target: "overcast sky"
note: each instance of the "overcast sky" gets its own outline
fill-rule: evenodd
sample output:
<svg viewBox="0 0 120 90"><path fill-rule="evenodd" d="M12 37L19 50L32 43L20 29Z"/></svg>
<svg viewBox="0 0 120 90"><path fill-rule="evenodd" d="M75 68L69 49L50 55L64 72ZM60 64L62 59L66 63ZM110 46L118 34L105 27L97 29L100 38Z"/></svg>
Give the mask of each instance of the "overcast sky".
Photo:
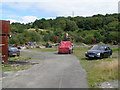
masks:
<svg viewBox="0 0 120 90"><path fill-rule="evenodd" d="M71 16L82 16L86 17L87 16L91 16L97 14L104 14L102 15L109 14L118 13L118 1L120 0L18 0L20 1L14 0L5 0L0 3L0 18L3 20L10 20L12 22L19 22L24 23L33 22L37 19L46 18L46 19L53 18L60 16L66 16L64 17Z"/></svg>

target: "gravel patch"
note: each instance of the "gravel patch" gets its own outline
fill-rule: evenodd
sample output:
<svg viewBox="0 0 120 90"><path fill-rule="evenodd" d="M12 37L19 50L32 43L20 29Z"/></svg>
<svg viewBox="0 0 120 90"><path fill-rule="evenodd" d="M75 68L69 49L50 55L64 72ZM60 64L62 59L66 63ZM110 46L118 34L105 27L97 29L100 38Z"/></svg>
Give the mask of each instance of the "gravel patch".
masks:
<svg viewBox="0 0 120 90"><path fill-rule="evenodd" d="M106 82L98 83L97 82L97 86L100 88L119 88L119 84L120 82L118 80L115 80Z"/></svg>

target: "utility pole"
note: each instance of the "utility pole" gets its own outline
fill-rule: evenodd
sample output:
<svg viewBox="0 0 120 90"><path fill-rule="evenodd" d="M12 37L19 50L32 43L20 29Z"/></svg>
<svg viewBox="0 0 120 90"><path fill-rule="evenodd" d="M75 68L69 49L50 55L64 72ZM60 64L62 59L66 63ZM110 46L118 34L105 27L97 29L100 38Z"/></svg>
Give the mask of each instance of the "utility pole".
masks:
<svg viewBox="0 0 120 90"><path fill-rule="evenodd" d="M72 11L72 17L74 17L74 11Z"/></svg>

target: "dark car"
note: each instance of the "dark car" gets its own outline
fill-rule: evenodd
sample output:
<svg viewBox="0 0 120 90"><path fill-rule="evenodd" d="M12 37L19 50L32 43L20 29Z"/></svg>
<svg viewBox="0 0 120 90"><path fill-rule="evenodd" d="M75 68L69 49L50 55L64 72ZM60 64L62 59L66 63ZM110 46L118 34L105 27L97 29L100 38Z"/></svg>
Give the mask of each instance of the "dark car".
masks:
<svg viewBox="0 0 120 90"><path fill-rule="evenodd" d="M112 55L112 51L108 46L102 45L96 45L94 46L89 50L85 53L85 56L89 58L99 58L110 57L108 56Z"/></svg>
<svg viewBox="0 0 120 90"><path fill-rule="evenodd" d="M8 47L8 55L9 57L20 56L20 50L19 52L18 48L14 47Z"/></svg>

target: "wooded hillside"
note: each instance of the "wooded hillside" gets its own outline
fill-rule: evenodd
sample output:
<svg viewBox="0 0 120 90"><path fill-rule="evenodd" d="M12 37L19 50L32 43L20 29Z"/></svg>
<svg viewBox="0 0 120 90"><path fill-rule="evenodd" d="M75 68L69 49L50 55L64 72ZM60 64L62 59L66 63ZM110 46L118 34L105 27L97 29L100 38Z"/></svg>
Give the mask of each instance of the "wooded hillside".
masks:
<svg viewBox="0 0 120 90"><path fill-rule="evenodd" d="M118 37L118 33L120 30L120 21L119 23L120 18L119 16L120 14L108 14L104 15L98 14L99 15L94 15L90 17L79 17L81 16L73 17L56 17L56 19L44 19L44 18L36 20L33 22L26 24L16 23L12 23L11 26L11 33L12 37L9 39L9 43L12 44L21 43L21 44L25 42L39 42L50 41L55 42L55 36L59 37L58 38L58 41L60 41L64 40L64 33L68 33L70 38L72 42L82 42L88 44L94 43L93 42L94 39L95 41L95 43L104 42L104 43L108 43L119 42L120 37Z"/></svg>

